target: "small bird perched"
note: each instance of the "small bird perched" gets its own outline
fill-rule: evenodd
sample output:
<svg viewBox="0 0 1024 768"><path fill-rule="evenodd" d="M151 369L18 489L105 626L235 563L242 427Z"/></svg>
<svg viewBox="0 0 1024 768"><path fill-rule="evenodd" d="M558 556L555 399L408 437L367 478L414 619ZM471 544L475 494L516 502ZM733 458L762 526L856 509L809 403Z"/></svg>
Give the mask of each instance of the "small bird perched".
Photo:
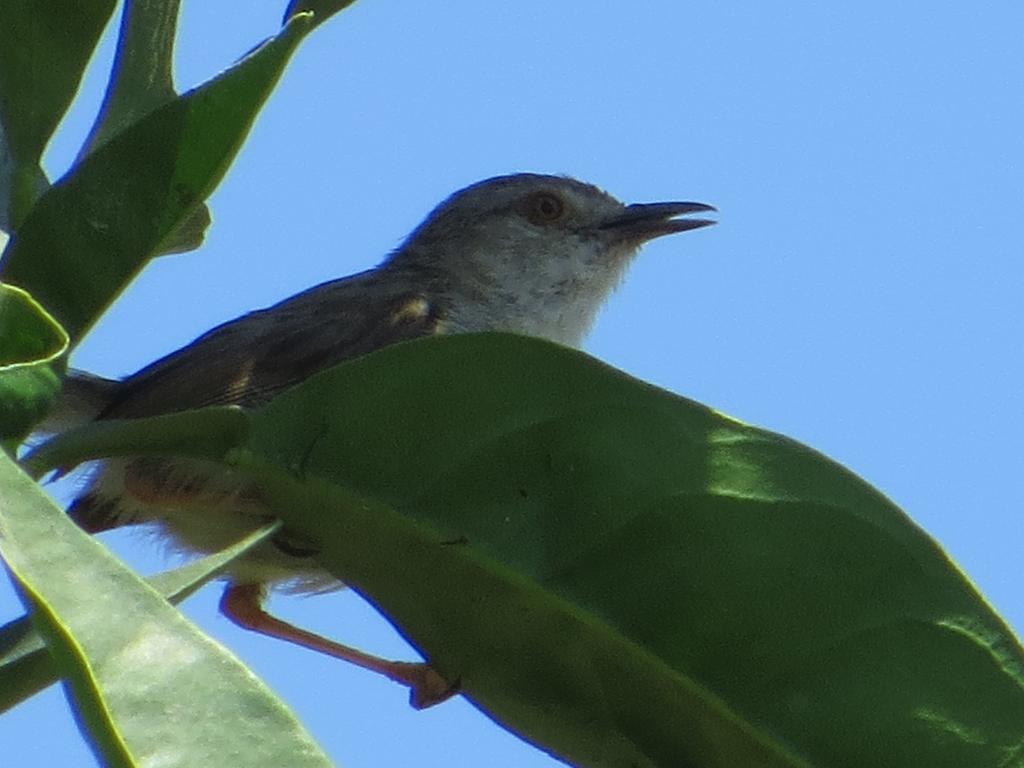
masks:
<svg viewBox="0 0 1024 768"><path fill-rule="evenodd" d="M330 366L396 342L438 333L505 331L540 337L574 347L581 343L602 306L643 244L653 238L713 224L709 219L679 217L715 209L702 203L682 202L625 205L593 186L565 177L519 173L482 181L455 193L437 207L379 267L317 286L274 305L227 322L120 382L93 379L70 383L69 398L90 402L96 419L127 419L158 415L216 404L260 405L285 389ZM75 521L90 533L137 523L153 523L177 548L207 554L232 544L268 516L243 478L220 466L199 461L139 458L104 461L68 511ZM267 585L286 584L296 591L319 591L342 586L317 564L315 553L280 536L239 560L230 571L220 610L239 625L354 662L410 686L414 705L425 706L447 697L453 689L426 665L380 660L270 617L261 607Z"/></svg>

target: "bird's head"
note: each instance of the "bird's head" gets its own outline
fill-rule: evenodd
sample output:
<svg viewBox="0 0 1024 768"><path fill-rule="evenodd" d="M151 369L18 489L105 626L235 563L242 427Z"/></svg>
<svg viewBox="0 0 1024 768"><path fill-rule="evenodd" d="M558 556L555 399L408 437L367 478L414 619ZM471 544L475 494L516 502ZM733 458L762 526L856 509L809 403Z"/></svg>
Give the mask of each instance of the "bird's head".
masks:
<svg viewBox="0 0 1024 768"><path fill-rule="evenodd" d="M501 329L541 336L575 346L581 342L601 305L619 282L630 262L644 243L659 236L694 229L715 223L709 219L681 217L715 209L702 203L676 202L626 205L592 185L565 177L534 174L519 174L488 179L458 191L440 204L389 260L393 265L430 269L460 294L455 320L465 330Z"/></svg>

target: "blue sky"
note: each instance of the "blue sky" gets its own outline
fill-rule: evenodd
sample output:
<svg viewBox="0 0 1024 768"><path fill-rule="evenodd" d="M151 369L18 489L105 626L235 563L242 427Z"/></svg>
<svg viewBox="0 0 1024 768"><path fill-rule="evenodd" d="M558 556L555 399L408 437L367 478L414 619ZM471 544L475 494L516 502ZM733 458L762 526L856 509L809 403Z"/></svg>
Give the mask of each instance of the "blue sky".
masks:
<svg viewBox="0 0 1024 768"><path fill-rule="evenodd" d="M125 375L222 321L321 281L376 264L446 194L478 179L512 171L562 172L597 184L629 203L693 198L719 207L720 225L650 244L598 322L586 350L638 377L807 443L845 464L886 493L943 544L1013 628L1024 628L1019 562L1024 543L1024 392L1021 381L1024 142L1020 3L898 4L608 2L433 3L361 0L306 40L211 204L215 221L203 250L154 262L83 344L73 364L108 375ZM286 699L340 766L550 766L558 763L496 727L461 699L419 714L408 709L403 690L329 659L238 631L215 614L216 588L189 602L186 612L240 655ZM177 73L182 88L207 79L276 29L284 2L185 1ZM91 765L59 690L53 689L0 720L0 740L12 766ZM279 598L272 605L283 617L384 655L408 653L387 625L349 593L307 599ZM66 169L94 113L110 57L108 45L47 158L51 175ZM166 562L147 541L115 534L111 543L131 561L152 570ZM1 585L0 621L20 612L10 589Z"/></svg>

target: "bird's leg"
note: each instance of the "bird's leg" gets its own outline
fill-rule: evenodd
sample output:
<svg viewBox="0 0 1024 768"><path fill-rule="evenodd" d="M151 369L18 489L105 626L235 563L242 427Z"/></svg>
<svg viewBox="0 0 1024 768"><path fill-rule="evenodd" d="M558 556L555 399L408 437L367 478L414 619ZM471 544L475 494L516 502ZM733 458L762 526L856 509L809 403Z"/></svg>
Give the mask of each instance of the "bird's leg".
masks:
<svg viewBox="0 0 1024 768"><path fill-rule="evenodd" d="M332 656L377 673L408 687L410 691L410 704L417 709L423 709L446 700L457 691L458 685L445 680L427 664L386 660L330 640L285 622L267 613L262 606L263 592L259 584L231 584L225 589L220 602L220 611L238 626Z"/></svg>

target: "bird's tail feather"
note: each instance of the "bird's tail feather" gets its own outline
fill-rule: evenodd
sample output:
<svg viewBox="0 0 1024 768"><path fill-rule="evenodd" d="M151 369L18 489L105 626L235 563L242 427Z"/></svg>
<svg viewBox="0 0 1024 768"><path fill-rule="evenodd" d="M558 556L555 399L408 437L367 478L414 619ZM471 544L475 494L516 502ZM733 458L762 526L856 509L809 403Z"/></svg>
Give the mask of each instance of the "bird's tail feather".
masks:
<svg viewBox="0 0 1024 768"><path fill-rule="evenodd" d="M37 433L54 434L85 424L95 419L106 407L112 399L119 382L115 380L106 378L82 371L72 369L68 372L55 406L43 421L34 428Z"/></svg>

